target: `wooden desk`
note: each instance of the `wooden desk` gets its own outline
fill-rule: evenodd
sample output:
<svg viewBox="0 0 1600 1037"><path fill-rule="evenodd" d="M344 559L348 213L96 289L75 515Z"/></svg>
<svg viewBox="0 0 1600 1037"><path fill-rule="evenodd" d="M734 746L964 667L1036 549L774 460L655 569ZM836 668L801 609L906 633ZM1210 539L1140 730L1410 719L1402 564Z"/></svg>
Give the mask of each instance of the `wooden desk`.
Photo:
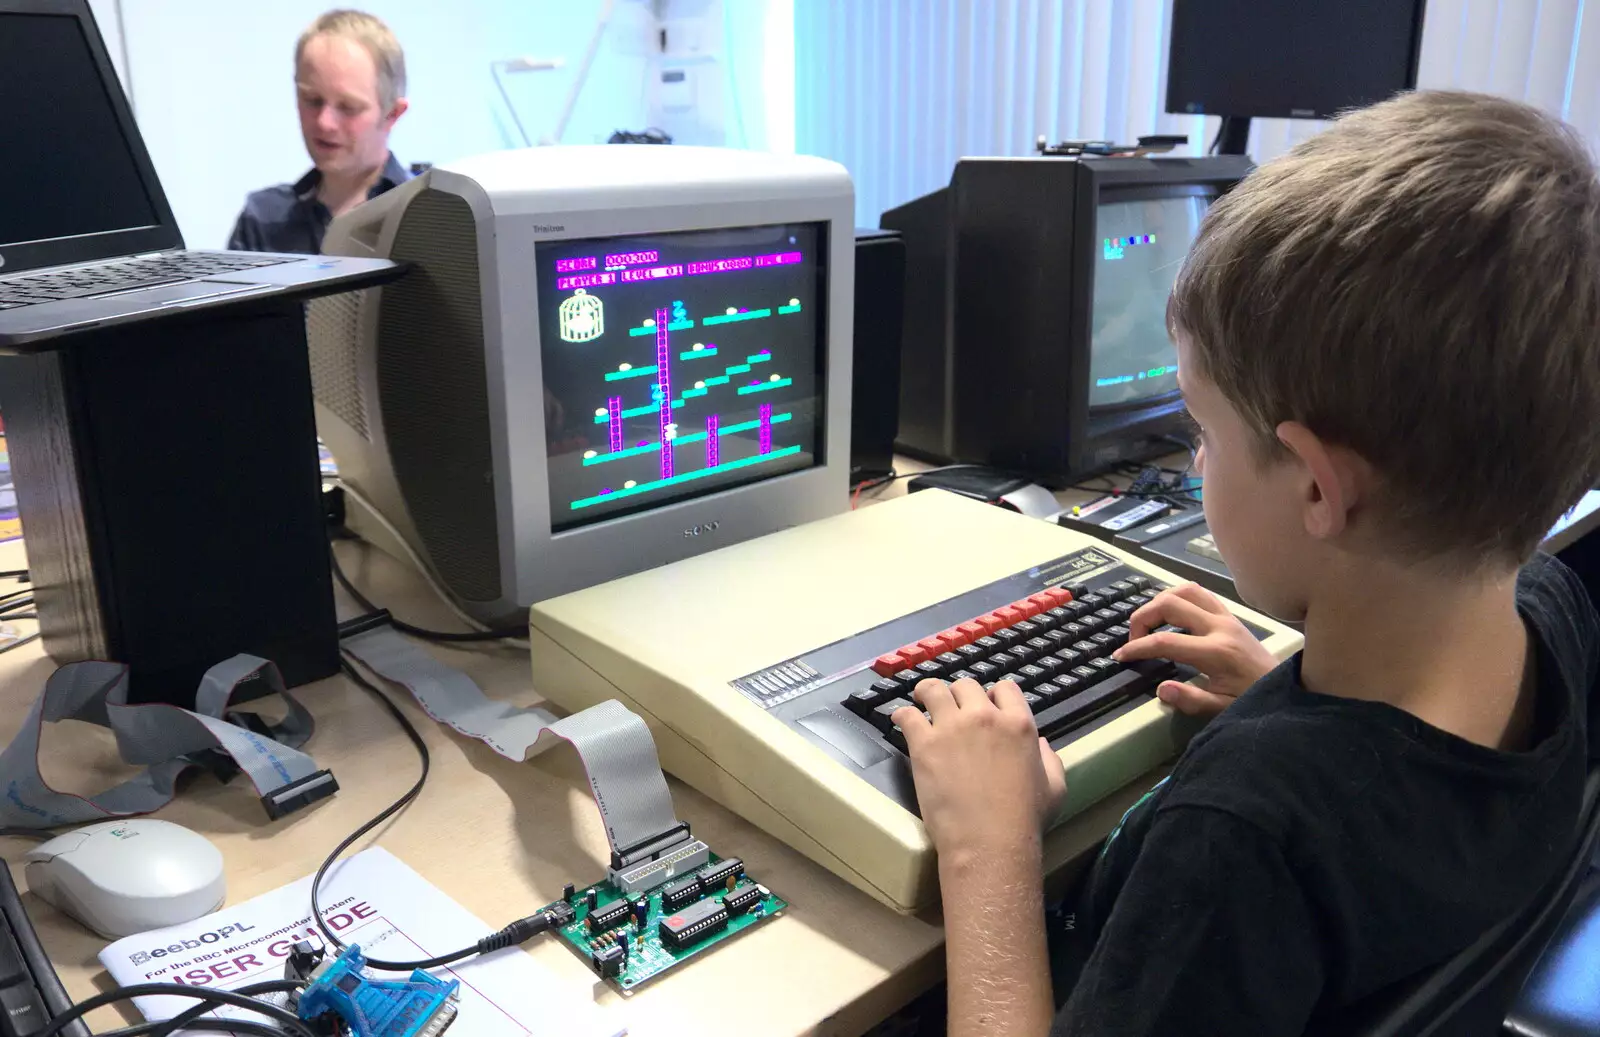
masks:
<svg viewBox="0 0 1600 1037"><path fill-rule="evenodd" d="M524 948L576 998L591 998L634 1035L858 1034L937 982L943 973L942 934L936 921L899 916L674 779L670 783L678 815L718 852L743 856L751 872L792 902L784 916L625 998L598 980L569 948L550 936L537 937ZM403 691L391 692L421 732L432 754L432 774L419 799L375 833L382 844L492 927L500 926L559 897L563 883L587 884L605 875L608 845L576 754L556 747L526 763L514 763L430 720ZM414 749L382 707L354 684L339 676L295 690L319 725L309 749L341 782L338 795L276 822L269 822L246 781L223 787L204 775L158 815L209 836L226 857L229 903L242 901L310 874L336 841L390 802L413 781L418 765ZM457 630L447 610L405 566L363 543L340 543L337 554L353 582L376 601L418 624ZM129 776L106 731L77 724L57 724L46 729L41 764L46 780L63 791L92 792ZM96 957L104 942L25 891L25 903L70 995L79 1000L111 985ZM431 646L440 659L466 672L491 696L527 706L542 702L531 687L526 652L504 646L478 645L462 648ZM10 741L27 706L55 667L36 643L0 655L0 739ZM1097 841L1149 782L1138 781L1070 823ZM102 1010L89 1018L98 1030L138 1019L130 1008ZM0 840L20 889L25 839ZM24 567L21 543L0 544L0 570ZM904 493L904 480L883 489L883 496ZM359 612L341 596L341 616ZM1091 495L1069 492L1063 502L1075 502Z"/></svg>

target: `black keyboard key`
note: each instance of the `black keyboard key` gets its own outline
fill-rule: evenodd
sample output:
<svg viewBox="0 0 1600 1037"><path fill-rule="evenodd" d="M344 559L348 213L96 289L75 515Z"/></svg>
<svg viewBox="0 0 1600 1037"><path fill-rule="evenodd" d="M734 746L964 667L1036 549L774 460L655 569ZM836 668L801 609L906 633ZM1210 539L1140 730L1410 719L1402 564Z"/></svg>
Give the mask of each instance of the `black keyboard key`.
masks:
<svg viewBox="0 0 1600 1037"><path fill-rule="evenodd" d="M1040 632L1040 628L1033 620L1021 620L1011 625L1010 629L1020 634L1024 638L1035 636Z"/></svg>
<svg viewBox="0 0 1600 1037"><path fill-rule="evenodd" d="M955 651L962 659L964 664L984 658L988 653L984 648L980 647L976 644L966 644L958 647Z"/></svg>
<svg viewBox="0 0 1600 1037"><path fill-rule="evenodd" d="M994 680L996 675L1001 672L1001 668L997 665L991 659L970 664L967 669L982 683Z"/></svg>
<svg viewBox="0 0 1600 1037"><path fill-rule="evenodd" d="M902 683L904 692L909 692L923 678L923 674L913 669L906 669L897 672L892 678Z"/></svg>
<svg viewBox="0 0 1600 1037"><path fill-rule="evenodd" d="M1087 585L1082 583L1068 583L1065 588L1075 599L1083 596L1089 592Z"/></svg>
<svg viewBox="0 0 1600 1037"><path fill-rule="evenodd" d="M7 1037L28 1037L44 1029L49 1021L43 1002L31 982L22 982L0 989L0 1031Z"/></svg>
<svg viewBox="0 0 1600 1037"><path fill-rule="evenodd" d="M871 689L877 692L883 697L889 697L899 694L904 688L903 682L892 678L882 678L871 683Z"/></svg>
<svg viewBox="0 0 1600 1037"><path fill-rule="evenodd" d="M1054 655L1042 655L1037 658L1031 664L1044 670L1048 676L1052 676L1066 669L1066 664Z"/></svg>
<svg viewBox="0 0 1600 1037"><path fill-rule="evenodd" d="M1069 644L1073 641L1081 639L1084 634L1076 635L1070 633L1065 629L1058 629L1050 631L1043 636L1055 649Z"/></svg>
<svg viewBox="0 0 1600 1037"><path fill-rule="evenodd" d="M1092 611L1100 608L1104 606L1107 599L1096 594L1088 594L1080 596L1075 596L1077 604L1083 605L1087 611Z"/></svg>
<svg viewBox="0 0 1600 1037"><path fill-rule="evenodd" d="M1008 646L1024 640L1023 633L1012 627L1007 627L996 631L993 636L1000 641L1003 645Z"/></svg>
<svg viewBox="0 0 1600 1037"><path fill-rule="evenodd" d="M1054 704L1062 694L1059 686L1052 681L1044 681L1037 685L1030 691L1044 701L1046 705Z"/></svg>
<svg viewBox="0 0 1600 1037"><path fill-rule="evenodd" d="M0 927L0 986L6 986L29 979L27 966L15 941L10 932Z"/></svg>
<svg viewBox="0 0 1600 1037"><path fill-rule="evenodd" d="M954 671L948 675L948 681L953 684L958 681L968 679L979 680L978 675L970 670L962 669Z"/></svg>
<svg viewBox="0 0 1600 1037"><path fill-rule="evenodd" d="M1126 582L1131 586L1138 590L1142 591L1148 589L1152 586L1152 581L1147 577L1140 575L1126 577Z"/></svg>
<svg viewBox="0 0 1600 1037"><path fill-rule="evenodd" d="M1072 668L1071 675L1076 677L1085 684L1090 684L1099 680L1101 675L1092 666L1086 665L1079 665Z"/></svg>
<svg viewBox="0 0 1600 1037"><path fill-rule="evenodd" d="M1071 621L1073 615L1065 608L1059 606L1039 614L1033 621L1045 627L1050 628L1058 626L1063 623Z"/></svg>
<svg viewBox="0 0 1600 1037"><path fill-rule="evenodd" d="M1139 593L1126 597L1125 601L1137 607L1141 607L1153 600L1153 595L1146 593Z"/></svg>
<svg viewBox="0 0 1600 1037"><path fill-rule="evenodd" d="M1080 600L1076 600L1060 607L1068 613L1070 618L1074 620L1088 614L1092 613L1094 607Z"/></svg>
<svg viewBox="0 0 1600 1037"><path fill-rule="evenodd" d="M1100 646L1103 652L1108 654L1120 646L1120 641L1107 630L1091 635L1090 641Z"/></svg>
<svg viewBox="0 0 1600 1037"><path fill-rule="evenodd" d="M1086 659L1091 659L1096 657L1104 651L1100 646L1091 640L1078 641L1072 645L1072 649Z"/></svg>
<svg viewBox="0 0 1600 1037"><path fill-rule="evenodd" d="M1040 696L1031 692L1024 692L1023 697L1032 712L1036 714L1048 706L1047 700Z"/></svg>
<svg viewBox="0 0 1600 1037"><path fill-rule="evenodd" d="M1043 737L1052 738L1077 726L1101 712L1140 693L1152 690L1161 680L1176 676L1178 670L1172 663L1162 660L1153 660L1135 664L1090 687L1069 688L1074 692L1035 716L1036 726Z"/></svg>
<svg viewBox="0 0 1600 1037"><path fill-rule="evenodd" d="M1085 657L1080 653L1071 649L1062 649L1054 653L1052 657L1059 661L1065 666L1069 668L1080 664L1085 661Z"/></svg>
<svg viewBox="0 0 1600 1037"><path fill-rule="evenodd" d="M1040 652L1047 652L1053 650L1054 642L1044 637L1036 636L1028 640L1025 644Z"/></svg>
<svg viewBox="0 0 1600 1037"><path fill-rule="evenodd" d="M998 680L987 686L991 688L996 684L1008 681L1020 687L1024 684L1023 680L1019 674L1014 672L1007 672L1001 676Z"/></svg>
<svg viewBox="0 0 1600 1037"><path fill-rule="evenodd" d="M939 663L932 660L925 660L912 668L919 673L919 679L938 679L944 675L946 668Z"/></svg>
<svg viewBox="0 0 1600 1037"><path fill-rule="evenodd" d="M1097 610L1094 615L1105 623L1110 624L1121 622L1123 618L1123 613L1116 610L1115 606Z"/></svg>
<svg viewBox="0 0 1600 1037"><path fill-rule="evenodd" d="M945 652L935 657L933 661L937 663L947 672L960 667L964 665L967 660L962 656L952 652Z"/></svg>
<svg viewBox="0 0 1600 1037"><path fill-rule="evenodd" d="M888 732L894 725L891 719L893 713L898 709L915 705L905 698L896 698L875 707L867 719L882 732Z"/></svg>
<svg viewBox="0 0 1600 1037"><path fill-rule="evenodd" d="M1111 609L1125 616L1135 611L1138 606L1131 602L1127 601L1119 601L1111 604Z"/></svg>
<svg viewBox="0 0 1600 1037"><path fill-rule="evenodd" d="M990 657L989 662L1004 671L1012 668L1020 663L1020 660L1013 654L1009 652L1000 652Z"/></svg>
<svg viewBox="0 0 1600 1037"><path fill-rule="evenodd" d="M864 689L853 693L843 702L847 709L859 716L865 717L887 698L872 689Z"/></svg>
<svg viewBox="0 0 1600 1037"><path fill-rule="evenodd" d="M1103 595L1114 598L1124 598L1128 595L1135 592L1136 588L1129 582L1125 580L1120 580L1111 584L1108 589L1113 593L1107 594L1107 589L1103 589L1099 592Z"/></svg>
<svg viewBox="0 0 1600 1037"><path fill-rule="evenodd" d="M1016 671L1021 686L1025 688L1031 688L1045 680L1048 676L1048 671L1034 664L1029 664L1021 667Z"/></svg>
<svg viewBox="0 0 1600 1037"><path fill-rule="evenodd" d="M1124 641L1129 637L1130 633L1129 629L1126 625L1118 624L1106 628L1104 632Z"/></svg>
<svg viewBox="0 0 1600 1037"><path fill-rule="evenodd" d="M1019 661L1029 661L1035 658L1040 654L1039 650L1025 644L1019 644L1011 647L1007 653Z"/></svg>
<svg viewBox="0 0 1600 1037"><path fill-rule="evenodd" d="M1073 625L1081 628L1086 632L1085 636L1103 629L1107 626L1120 621L1120 617L1109 622L1104 618L1091 614L1080 619Z"/></svg>
<svg viewBox="0 0 1600 1037"><path fill-rule="evenodd" d="M976 645L981 647L987 652L993 652L999 650L1005 646L1003 642L991 635L987 635L972 642Z"/></svg>
<svg viewBox="0 0 1600 1037"><path fill-rule="evenodd" d="M1084 639L1096 630L1094 626L1085 624L1081 619L1062 626L1059 631L1068 635L1068 639L1073 641Z"/></svg>
<svg viewBox="0 0 1600 1037"><path fill-rule="evenodd" d="M910 755L901 727L894 725L884 735L885 740L894 748L903 754Z"/></svg>
<svg viewBox="0 0 1600 1037"><path fill-rule="evenodd" d="M1121 670L1122 664L1114 660L1107 657L1101 657L1091 661L1088 665L1100 672L1102 676L1114 673Z"/></svg>

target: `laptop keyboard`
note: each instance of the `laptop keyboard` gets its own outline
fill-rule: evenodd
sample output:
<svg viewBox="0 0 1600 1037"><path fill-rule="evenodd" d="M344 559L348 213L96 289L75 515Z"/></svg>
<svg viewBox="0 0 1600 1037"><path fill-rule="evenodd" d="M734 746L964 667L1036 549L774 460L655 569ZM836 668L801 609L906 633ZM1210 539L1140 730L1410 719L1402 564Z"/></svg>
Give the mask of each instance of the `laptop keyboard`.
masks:
<svg viewBox="0 0 1600 1037"><path fill-rule="evenodd" d="M238 254L189 251L143 258L122 260L0 279L0 310L35 304L95 296L109 293L185 282L213 275L293 262L303 257Z"/></svg>

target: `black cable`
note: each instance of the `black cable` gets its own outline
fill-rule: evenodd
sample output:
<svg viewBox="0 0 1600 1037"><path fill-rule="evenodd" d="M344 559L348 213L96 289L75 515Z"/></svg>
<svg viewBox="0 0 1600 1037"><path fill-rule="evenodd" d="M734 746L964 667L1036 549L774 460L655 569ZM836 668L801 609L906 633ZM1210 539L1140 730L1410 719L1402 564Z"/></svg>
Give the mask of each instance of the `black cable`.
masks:
<svg viewBox="0 0 1600 1037"><path fill-rule="evenodd" d="M73 1021L100 1007L137 997L156 995L179 996L198 999L211 1004L225 1004L256 1012L278 1022L302 1037L317 1037L310 1027L295 1015L277 1006L254 999L244 994L212 988L199 988L176 983L153 982L122 986L76 1003L53 1017L47 1025L31 1037L54 1037Z"/></svg>
<svg viewBox="0 0 1600 1037"><path fill-rule="evenodd" d="M401 632L426 640L441 642L481 642L525 637L529 634L526 628L516 627L493 630L465 632L443 632L417 627L389 615L388 624ZM379 608L355 587L343 571L336 555L330 546L330 558L334 577L344 590L369 614L388 613Z"/></svg>
<svg viewBox="0 0 1600 1037"><path fill-rule="evenodd" d="M0 579L15 579L20 582L31 583L30 574L29 570L25 569L15 570L0 571Z"/></svg>
<svg viewBox="0 0 1600 1037"><path fill-rule="evenodd" d="M194 1022L212 1010L214 1006L208 1003L200 1003L169 1019L102 1033L97 1037L136 1037L140 1033L148 1033L153 1037L163 1037L180 1029L192 1029L207 1028L210 1021ZM258 982L237 988L234 992L250 996L275 992L292 992L302 989L305 985L302 981L284 979ZM264 1027L274 1035L282 1035L284 1031L271 1027ZM231 1027L241 1021L220 1020ZM253 1027L264 1025L252 1022Z"/></svg>
<svg viewBox="0 0 1600 1037"><path fill-rule="evenodd" d="M278 1027L242 1019L195 1019L185 1023L183 1027L186 1031L196 1031L247 1034L257 1037L287 1037L287 1031ZM163 1037L172 1032L173 1019L168 1021L151 1022L104 1031L94 1037Z"/></svg>
<svg viewBox="0 0 1600 1037"><path fill-rule="evenodd" d="M30 643L39 639L40 634L35 633L11 643L0 647L0 653L7 652Z"/></svg>
<svg viewBox="0 0 1600 1037"><path fill-rule="evenodd" d="M425 742L411 721L386 693L369 681L345 659L340 665L348 677L375 697L395 719L417 750L421 766L420 773L415 783L393 803L341 841L321 864L314 876L311 889L311 907L317 927L331 946L341 950L346 946L324 921L319 902L320 886L328 870L349 846L415 799L423 787L431 768L431 758ZM541 913L520 919L479 940L475 945L429 959L402 962L368 958L366 963L368 967L382 971L409 972L418 969L429 969L522 943L549 928L550 919Z"/></svg>

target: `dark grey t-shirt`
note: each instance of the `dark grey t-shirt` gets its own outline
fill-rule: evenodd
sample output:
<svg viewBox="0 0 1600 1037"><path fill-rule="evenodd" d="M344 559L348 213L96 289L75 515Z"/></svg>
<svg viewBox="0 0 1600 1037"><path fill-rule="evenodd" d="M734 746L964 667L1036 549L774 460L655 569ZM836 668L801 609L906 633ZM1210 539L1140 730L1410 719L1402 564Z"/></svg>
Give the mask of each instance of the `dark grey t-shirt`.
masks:
<svg viewBox="0 0 1600 1037"><path fill-rule="evenodd" d="M1197 736L1168 778L1130 810L1108 840L1072 913L1057 921L1052 941L1057 1000L1065 1002L1052 1035L1289 1035L1319 1030L1384 988L1457 952L1527 902L1571 853L1587 764L1587 702L1600 670L1600 625L1583 587L1561 563L1542 555L1525 566L1518 581L1518 608L1536 640L1537 689L1534 745L1526 752L1504 752L1469 743L1386 704L1316 695L1301 686L1298 655L1263 678Z"/></svg>

